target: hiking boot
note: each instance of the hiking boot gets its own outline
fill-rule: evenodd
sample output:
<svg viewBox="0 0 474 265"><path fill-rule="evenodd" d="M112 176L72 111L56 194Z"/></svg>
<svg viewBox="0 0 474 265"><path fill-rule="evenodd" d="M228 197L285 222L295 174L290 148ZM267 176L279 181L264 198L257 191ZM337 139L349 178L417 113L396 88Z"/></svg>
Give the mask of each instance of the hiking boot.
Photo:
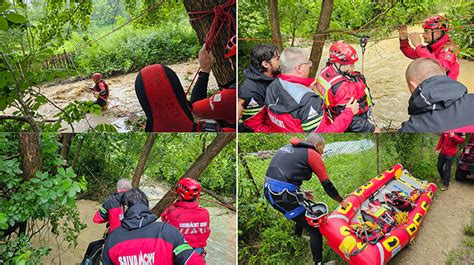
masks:
<svg viewBox="0 0 474 265"><path fill-rule="evenodd" d="M448 186L444 185L441 189L441 191L447 191L448 190Z"/></svg>

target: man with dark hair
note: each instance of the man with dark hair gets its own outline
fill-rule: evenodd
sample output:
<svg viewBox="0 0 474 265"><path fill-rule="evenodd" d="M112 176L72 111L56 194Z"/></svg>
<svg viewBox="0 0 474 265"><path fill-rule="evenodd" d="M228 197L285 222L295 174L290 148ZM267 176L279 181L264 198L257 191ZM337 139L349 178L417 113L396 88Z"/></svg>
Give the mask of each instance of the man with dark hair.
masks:
<svg viewBox="0 0 474 265"><path fill-rule="evenodd" d="M411 116L408 121L402 123L400 132L430 132L434 133L451 132L474 132L474 94L468 94L467 89L464 85L446 76L445 71L436 60L428 58L419 58L410 63L406 71L406 79L409 89L412 94L409 100L408 114Z"/></svg>
<svg viewBox="0 0 474 265"><path fill-rule="evenodd" d="M238 103L239 113L243 126L241 125L242 131L261 132L270 132L270 125L266 124L266 112L265 99L266 89L271 82L275 79L275 77L279 72L279 53L276 46L269 44L259 44L252 48L250 65L243 72L245 79L242 85L239 89L239 105Z"/></svg>
<svg viewBox="0 0 474 265"><path fill-rule="evenodd" d="M286 218L295 222L295 233L300 237L304 227L309 232L310 238L310 246L315 264L322 264L322 236L319 229L309 225L305 217L306 209L303 201L315 199L310 191L302 191L300 187L303 181L310 181L314 172L322 185L326 193L333 199L339 202L342 208L346 208L347 204L339 194L329 178L322 157L325 146L324 140L321 135L314 133L310 133L307 137L305 142L297 138L291 139L290 144L281 147L272 158L265 175L264 196L276 210L280 211Z"/></svg>
<svg viewBox="0 0 474 265"><path fill-rule="evenodd" d="M175 227L165 223L156 222L157 216L148 209L148 200L145 194L139 189L132 189L123 194L121 201L125 214L121 227L114 230L109 236L106 241L103 252L103 260L104 264L199 264L205 264L203 260L187 243L184 238Z"/></svg>

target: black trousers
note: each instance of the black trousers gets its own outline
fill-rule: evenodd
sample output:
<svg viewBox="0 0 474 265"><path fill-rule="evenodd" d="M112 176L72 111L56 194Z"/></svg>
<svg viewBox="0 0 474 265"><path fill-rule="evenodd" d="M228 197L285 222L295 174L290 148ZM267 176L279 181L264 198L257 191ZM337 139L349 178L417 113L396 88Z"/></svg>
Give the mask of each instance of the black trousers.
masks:
<svg viewBox="0 0 474 265"><path fill-rule="evenodd" d="M94 241L90 243L87 249L82 262L81 261L81 265L89 265L98 264L101 260L102 254L102 250L105 242L105 238L100 240Z"/></svg>
<svg viewBox="0 0 474 265"><path fill-rule="evenodd" d="M310 238L310 246L313 258L313 261L317 264L322 261L322 236L318 228L311 227L307 222L305 216L305 211L303 213L291 219L291 220L295 222L295 233L297 236L301 236L304 228L308 231ZM268 202L277 210L283 213L286 213L283 211L290 211L301 205L297 202L305 199L302 195L298 195L298 199L295 198L295 196L291 195L287 192L284 192L280 195L271 195L266 187L264 190L264 195ZM276 204L276 205L271 204L270 195Z"/></svg>
<svg viewBox="0 0 474 265"><path fill-rule="evenodd" d="M449 186L451 170L452 162L453 164L454 157L446 156L442 154L439 154L437 164L438 171L440 175L440 177L442 181L444 186Z"/></svg>
<svg viewBox="0 0 474 265"><path fill-rule="evenodd" d="M107 101L99 97L99 99L98 97L94 103L95 104L100 105L98 106L104 107L107 103Z"/></svg>
<svg viewBox="0 0 474 265"><path fill-rule="evenodd" d="M291 220L295 222L295 233L297 236L301 236L304 228L308 231L310 238L310 246L313 258L313 261L317 264L322 261L322 254L323 242L322 235L319 230L319 228L315 228L310 226L306 220L304 212Z"/></svg>

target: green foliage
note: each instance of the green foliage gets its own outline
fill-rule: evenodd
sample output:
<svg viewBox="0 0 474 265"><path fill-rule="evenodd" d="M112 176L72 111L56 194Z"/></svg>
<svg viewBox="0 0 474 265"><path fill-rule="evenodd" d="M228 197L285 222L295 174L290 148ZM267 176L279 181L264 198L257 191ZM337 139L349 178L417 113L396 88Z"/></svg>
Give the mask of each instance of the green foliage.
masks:
<svg viewBox="0 0 474 265"><path fill-rule="evenodd" d="M158 28L136 29L128 27L121 30L91 46L86 46L74 58L74 62L80 73L87 75L98 71L108 75L126 73L138 70L147 65L158 63L169 64L186 61L196 56L199 50L198 40L190 26L183 23L167 23ZM79 36L75 36L73 40L77 46L83 46L84 42L81 43Z"/></svg>
<svg viewBox="0 0 474 265"><path fill-rule="evenodd" d="M99 133L95 132L77 136L85 139L78 158L78 163L75 169L77 173L86 176L89 189L83 196L89 198L100 200L105 198L110 193L114 191L117 180L121 178L131 178L136 167L141 151L146 140L147 134L143 133L124 134L108 133ZM152 180L164 181L172 185L186 172L202 152L203 148L209 145L217 135L209 133L203 134L184 133L174 134L162 133L156 135L155 142L143 174ZM235 197L235 188L236 184L235 173L235 141L224 148L205 170L200 178L201 186L224 196ZM71 150L75 150L76 145L74 143Z"/></svg>
<svg viewBox="0 0 474 265"><path fill-rule="evenodd" d="M34 264L38 263L41 256L47 255L49 251L49 246L33 246L30 242L32 235L41 231L45 227L35 226L28 226L25 232L13 237L5 232L10 228L24 224L37 222L49 224L52 233L57 236L61 233L70 245L76 245L79 231L85 227L81 222L75 203L77 194L86 189L86 182L84 178L79 178L72 169L63 167L64 162L59 153L59 145L56 134L41 134L41 157L43 162L40 169L32 179L25 179L22 175L20 159L17 155L19 153L18 140L14 134L0 134L0 154L2 158L0 162L0 184L3 188L0 197L0 259L7 264L18 264L23 263ZM4 236L10 236L8 240Z"/></svg>
<svg viewBox="0 0 474 265"><path fill-rule="evenodd" d="M474 29L472 25L474 22L474 18L472 15L472 11L474 7L474 3L467 1L452 1L451 5L450 5L446 15L449 20L449 27L453 29L449 33L449 34L453 41L459 46L460 50L460 56L466 58L472 59L474 56L474 43L473 39L474 33Z"/></svg>
<svg viewBox="0 0 474 265"><path fill-rule="evenodd" d="M59 130L61 121L51 124L46 124L40 121L43 117L37 112L40 106L48 103L45 97L38 93L38 84L46 78L65 77L60 71L42 71L42 62L54 54L54 49L60 46L68 36L69 33L65 30L66 26L74 30L83 29L89 24L89 16L92 6L92 0L76 2L60 1L48 1L47 5L43 6L45 12L37 18L30 19L27 15L30 8L28 4L18 1L14 7L7 1L2 1L0 8L0 36L2 40L0 47L0 54L2 58L0 62L0 112L11 106L18 111L13 112L14 116L25 118L25 120L10 121L2 124L1 130L7 129L13 131L31 130L38 131L42 130L51 131ZM74 119L83 119L83 115Z"/></svg>

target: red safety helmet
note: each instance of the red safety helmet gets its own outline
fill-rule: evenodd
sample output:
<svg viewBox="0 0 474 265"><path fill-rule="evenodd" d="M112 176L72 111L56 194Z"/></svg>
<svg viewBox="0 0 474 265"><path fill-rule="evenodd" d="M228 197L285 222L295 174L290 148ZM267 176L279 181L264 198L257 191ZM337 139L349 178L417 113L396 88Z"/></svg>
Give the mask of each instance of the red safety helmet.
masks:
<svg viewBox="0 0 474 265"><path fill-rule="evenodd" d="M99 73L95 73L92 75L92 79L95 81L97 81L101 80L101 74Z"/></svg>
<svg viewBox="0 0 474 265"><path fill-rule="evenodd" d="M326 204L321 202L316 202L318 203L312 203L306 207L306 211L305 216L306 220L310 226L314 227L318 227L326 222L328 217L328 208Z"/></svg>
<svg viewBox="0 0 474 265"><path fill-rule="evenodd" d="M446 32L450 31L449 30L446 25L447 25L447 18L441 15L434 15L425 20L423 27L423 29L430 29L432 30L437 29L441 29Z"/></svg>
<svg viewBox="0 0 474 265"><path fill-rule="evenodd" d="M194 200L195 199L200 197L201 190L201 186L199 182L197 180L190 178L183 178L178 181L176 188L176 191L180 198L186 201Z"/></svg>
<svg viewBox="0 0 474 265"><path fill-rule="evenodd" d="M226 48L225 58L230 58L236 55L237 43L237 39L235 34L234 36L229 39L227 43Z"/></svg>
<svg viewBox="0 0 474 265"><path fill-rule="evenodd" d="M338 63L346 65L349 64L353 64L358 61L358 56L356 50L350 45L340 40L335 43L330 47L329 52L329 62L332 63Z"/></svg>
<svg viewBox="0 0 474 265"><path fill-rule="evenodd" d="M410 211L413 207L411 203L410 198L405 195L404 193L397 191L394 191L387 193L384 195L386 203L402 211Z"/></svg>

